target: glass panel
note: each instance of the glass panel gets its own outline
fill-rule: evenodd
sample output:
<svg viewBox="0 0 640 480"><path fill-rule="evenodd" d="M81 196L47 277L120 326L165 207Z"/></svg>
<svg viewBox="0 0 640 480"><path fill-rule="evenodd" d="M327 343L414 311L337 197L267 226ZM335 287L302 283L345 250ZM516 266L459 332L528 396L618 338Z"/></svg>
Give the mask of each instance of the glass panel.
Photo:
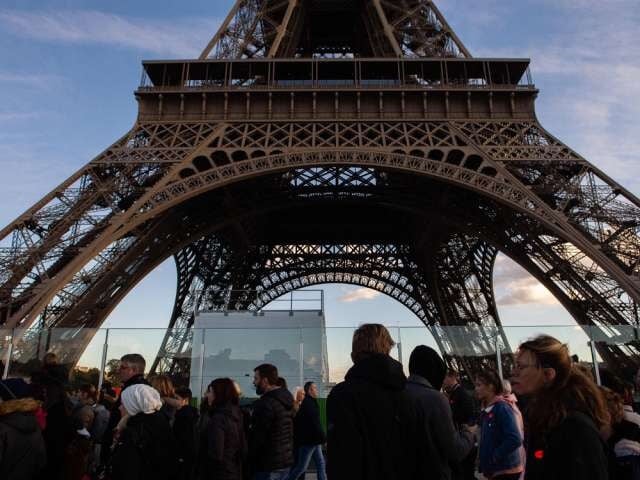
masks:
<svg viewBox="0 0 640 480"><path fill-rule="evenodd" d="M143 356L146 362L146 374L150 371L153 365L161 345L168 330L166 329L109 329L106 376L109 379L119 383L117 376L117 371L119 364L119 359L126 354L137 353Z"/></svg>
<svg viewBox="0 0 640 480"><path fill-rule="evenodd" d="M71 329L56 329L40 330L34 329L16 330L13 341L13 347L9 372L9 377L29 377L42 368L44 359L46 354L55 354L56 362L63 367L71 385L75 386L84 383L92 383L96 386L98 382L101 353L101 348L95 348L94 337L99 343L104 334L102 330L85 328L75 328Z"/></svg>
<svg viewBox="0 0 640 480"><path fill-rule="evenodd" d="M254 368L263 363L270 363L277 366L281 377L285 379L288 387L292 392L304 382L304 373L300 362L301 354L304 355L303 336L301 329L214 329L198 330L194 336L194 345L204 344L204 366L202 375L191 376L190 387L194 394L202 393L211 381L220 377L229 377L238 382L245 398L253 398L257 396L253 386ZM305 347L312 353L312 341Z"/></svg>
<svg viewBox="0 0 640 480"><path fill-rule="evenodd" d="M537 336L542 334L551 336L566 344L569 349L569 353L573 356L575 361L582 365L595 379L595 374L590 342L590 332L589 327L582 327L577 325L571 326L543 326L504 327L508 342L502 351L502 355L505 379L511 375L512 356L512 352L515 352L520 344Z"/></svg>
<svg viewBox="0 0 640 480"><path fill-rule="evenodd" d="M606 371L610 372L628 383L634 384L636 373L638 369L638 355L640 352L640 341L638 335L638 329L631 326L591 326L591 338L593 339L596 352L596 357L603 382L607 384Z"/></svg>

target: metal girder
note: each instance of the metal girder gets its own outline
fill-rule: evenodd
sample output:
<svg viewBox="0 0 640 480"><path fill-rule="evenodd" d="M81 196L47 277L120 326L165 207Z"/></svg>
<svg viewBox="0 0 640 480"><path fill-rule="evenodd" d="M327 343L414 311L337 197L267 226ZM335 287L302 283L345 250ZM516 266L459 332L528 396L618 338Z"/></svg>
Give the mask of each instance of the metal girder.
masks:
<svg viewBox="0 0 640 480"><path fill-rule="evenodd" d="M300 6L300 0L238 0L215 35L200 55L201 60L209 58L239 58L274 57L279 56L280 49L287 46L286 39L299 27L291 22Z"/></svg>
<svg viewBox="0 0 640 480"><path fill-rule="evenodd" d="M397 57L460 57L471 58L470 53L449 25L444 17L434 3L429 0L371 0L378 15L386 36Z"/></svg>
<svg viewBox="0 0 640 480"><path fill-rule="evenodd" d="M37 320L42 327L97 328L126 293L164 258L178 252L179 288L172 325L189 325L191 311L203 300L251 306L251 298L228 296L232 290L285 289L330 278L391 289L433 328L445 324L468 326L471 322L488 329L499 322L490 285L492 263L498 249L518 260L559 298L580 324L611 338L618 326L638 326L637 304L640 299L640 200L542 128L534 115L535 88L521 88L509 79L511 68L520 79L522 64L500 63L505 71L478 88L468 79L435 75L435 83L424 85L388 71L403 66L386 58L379 76L395 83L338 85L344 71L324 85L326 74L295 86L289 79L252 86L234 84L225 69L222 85L206 77L189 78L187 66L170 85L137 92L146 109L132 130L0 232L0 326L27 328ZM326 16L339 7L359 20L354 36L365 30L370 45L362 50L383 57L471 57L431 0L340 2L277 0L239 0L201 57L244 58L242 64L274 77L271 64L251 57L313 55L315 73L344 64L319 58L325 55L353 55L358 38L340 37L337 47L324 38L317 53L312 35L332 33L328 25L312 24L300 48L302 26L321 9ZM360 258L339 248L347 245L408 245L415 250L412 262L387 268L388 256ZM322 245L328 248L272 269L273 278L266 275L270 254L259 249L277 245ZM204 256L195 262L190 245L213 235L226 245L218 262ZM342 223L327 222L322 232L294 217L282 222L270 213L297 214L309 207L325 221L332 216ZM428 209L442 238L423 237L417 216ZM607 358L635 357L638 349L633 345L600 347ZM189 338L167 338L162 351L184 353ZM481 332L473 344L479 353L491 350ZM202 299L192 294L198 282L210 287ZM345 219L345 209L358 207L358 214ZM349 222L358 217L359 238ZM435 333L446 352L448 339ZM199 245L195 250L200 256L211 248ZM201 62L205 69L225 62ZM277 233L269 229L269 223L282 227ZM205 274L200 268L217 265ZM330 262L343 258L343 266Z"/></svg>

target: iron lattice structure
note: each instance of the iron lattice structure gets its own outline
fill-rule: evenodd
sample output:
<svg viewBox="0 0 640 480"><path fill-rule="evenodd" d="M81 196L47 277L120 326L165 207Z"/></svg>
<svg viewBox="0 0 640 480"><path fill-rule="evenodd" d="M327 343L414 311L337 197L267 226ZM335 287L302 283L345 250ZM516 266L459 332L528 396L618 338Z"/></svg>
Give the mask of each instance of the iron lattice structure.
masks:
<svg viewBox="0 0 640 480"><path fill-rule="evenodd" d="M188 369L190 326L198 309L213 307L257 309L280 295L304 286L336 281L366 286L388 294L410 308L429 328L449 360L469 368L495 351L494 337L501 334L492 280L495 257L501 251L523 266L556 296L581 326L592 328L606 339L617 336L617 327L637 325L637 303L640 298L640 202L636 197L546 131L536 119L534 104L538 91L530 79L527 59L474 59L430 0L239 0L198 60L145 62L143 81L136 93L140 113L132 130L0 232L0 327L25 329L33 324L73 329L98 328L121 299L164 259L174 256L178 270L178 287L170 328L153 368L179 375ZM601 356L623 369L638 366L638 343L597 343ZM66 352L72 362L80 353Z"/></svg>

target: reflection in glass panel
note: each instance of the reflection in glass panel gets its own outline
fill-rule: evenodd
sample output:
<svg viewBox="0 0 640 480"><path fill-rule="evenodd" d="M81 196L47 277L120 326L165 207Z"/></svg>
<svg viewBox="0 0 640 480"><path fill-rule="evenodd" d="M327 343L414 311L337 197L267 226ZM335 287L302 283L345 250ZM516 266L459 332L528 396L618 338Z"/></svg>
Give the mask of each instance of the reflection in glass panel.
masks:
<svg viewBox="0 0 640 480"><path fill-rule="evenodd" d="M327 343L323 315L315 311L265 311L258 314L247 312L208 312L199 315L196 324L197 328L194 335L193 366L198 361L202 361L202 368L192 369L190 384L195 395L202 393L213 379L220 377L230 377L238 382L245 397L256 397L253 383L254 368L263 363L269 363L276 366L281 377L285 379L290 390L303 386L306 381L314 381L321 387L328 379ZM204 358L200 359L203 351Z"/></svg>

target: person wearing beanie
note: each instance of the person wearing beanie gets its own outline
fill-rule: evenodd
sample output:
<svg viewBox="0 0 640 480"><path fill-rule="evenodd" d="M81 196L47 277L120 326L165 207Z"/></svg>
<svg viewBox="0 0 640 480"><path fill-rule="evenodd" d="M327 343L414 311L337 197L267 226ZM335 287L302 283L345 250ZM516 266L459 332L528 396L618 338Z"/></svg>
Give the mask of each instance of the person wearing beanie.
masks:
<svg viewBox="0 0 640 480"><path fill-rule="evenodd" d="M40 408L40 402L30 398L29 385L21 379L12 379L0 382L0 479L23 480L33 480L39 478L46 464L46 450L40 426L36 417L36 413Z"/></svg>
<svg viewBox="0 0 640 480"><path fill-rule="evenodd" d="M130 386L121 393L121 410L122 416L127 418L126 423L120 434L111 459L111 480L166 480L173 479L177 473L177 447L167 417L160 412L162 402L159 392L144 383Z"/></svg>
<svg viewBox="0 0 640 480"><path fill-rule="evenodd" d="M466 428L462 431L457 431L454 426L451 409L448 400L444 394L440 392L448 368L437 352L428 346L420 345L415 348L411 354L409 362L409 375L406 387L407 392L415 402L421 418L424 422L421 429L422 444L426 446L426 450L423 456L429 478L437 478L445 480L450 480L452 476L450 464L454 464L462 461L472 449L475 443L475 436L470 427Z"/></svg>

